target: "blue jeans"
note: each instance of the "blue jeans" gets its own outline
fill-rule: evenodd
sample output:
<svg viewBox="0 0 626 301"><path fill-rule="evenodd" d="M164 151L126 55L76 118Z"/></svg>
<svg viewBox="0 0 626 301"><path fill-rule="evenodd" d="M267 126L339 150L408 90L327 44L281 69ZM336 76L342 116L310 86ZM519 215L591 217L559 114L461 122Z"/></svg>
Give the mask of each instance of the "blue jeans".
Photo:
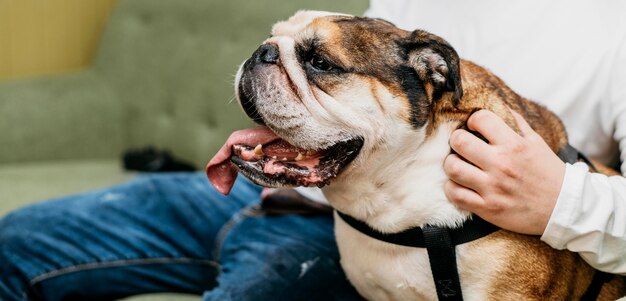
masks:
<svg viewBox="0 0 626 301"><path fill-rule="evenodd" d="M119 186L41 203L13 212L0 220L0 300L110 300L131 295L155 292L179 292L203 294L204 300L362 300L348 282L339 265L339 257L333 234L333 221L331 216L266 215L258 209L260 188L240 177L229 196L224 196L212 189L203 173L171 173L145 176Z"/></svg>

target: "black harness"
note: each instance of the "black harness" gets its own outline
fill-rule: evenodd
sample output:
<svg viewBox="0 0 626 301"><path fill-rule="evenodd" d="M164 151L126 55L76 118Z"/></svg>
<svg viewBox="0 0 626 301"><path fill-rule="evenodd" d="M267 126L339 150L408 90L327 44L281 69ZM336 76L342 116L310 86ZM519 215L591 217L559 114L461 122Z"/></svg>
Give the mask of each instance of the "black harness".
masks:
<svg viewBox="0 0 626 301"><path fill-rule="evenodd" d="M362 233L378 240L393 244L411 247L426 248L428 255L438 298L441 301L463 301L456 259L455 247L486 236L500 229L500 228L486 221L475 215L470 219L466 221L458 228L445 228L427 225L423 227L412 228L398 233L382 233L372 228L368 224L353 217L337 211L338 215L349 225ZM592 282L581 299L585 301L596 299L604 283L610 281L613 275L598 271L594 275ZM582 161L588 164L593 170L598 171L586 157L568 144L558 155L564 162L571 163Z"/></svg>

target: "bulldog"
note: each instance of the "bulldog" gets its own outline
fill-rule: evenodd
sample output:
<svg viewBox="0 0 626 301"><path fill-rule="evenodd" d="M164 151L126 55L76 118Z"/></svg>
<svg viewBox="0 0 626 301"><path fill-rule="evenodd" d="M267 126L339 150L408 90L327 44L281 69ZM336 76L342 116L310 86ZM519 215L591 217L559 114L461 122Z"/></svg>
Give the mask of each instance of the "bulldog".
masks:
<svg viewBox="0 0 626 301"><path fill-rule="evenodd" d="M384 20L313 11L300 11L287 20L274 25L270 36L242 65L236 75L236 94L245 113L261 126L235 132L207 166L207 175L217 190L225 194L229 192L239 171L258 184L269 187L319 186L335 211L335 232L344 270L357 291L368 300L433 300L448 298L447 294L461 294L435 280L428 249L391 243L365 234L347 221L346 216L382 235L398 233L416 228L435 227L454 230L477 217L454 206L444 195L443 185L447 178L442 168L444 159L451 151L448 142L451 131L464 126L470 114L481 109L488 109L499 115L514 129L518 130L511 109L521 114L557 154L568 146L566 133L560 120L545 108L516 94L501 79L474 63L460 59L454 49L442 38L421 30L405 31ZM552 249L537 238L497 229L482 237L453 247L462 296L466 300L578 300L587 295L597 272L574 253ZM590 290L601 290L592 299L613 301L625 293L624 278L616 276Z"/></svg>

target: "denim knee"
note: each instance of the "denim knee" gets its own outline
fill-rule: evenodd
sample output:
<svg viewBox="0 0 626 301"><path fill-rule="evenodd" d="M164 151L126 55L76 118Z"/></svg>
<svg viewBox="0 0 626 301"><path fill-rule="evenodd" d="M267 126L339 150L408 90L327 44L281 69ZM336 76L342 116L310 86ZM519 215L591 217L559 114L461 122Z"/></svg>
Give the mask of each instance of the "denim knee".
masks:
<svg viewBox="0 0 626 301"><path fill-rule="evenodd" d="M24 208L13 212L0 219L0 249L4 252L0 252L0 256L6 256L5 251L9 249L13 249L16 244L20 244L22 241L27 240L30 226L28 208ZM4 262L4 260L0 260L0 262Z"/></svg>
<svg viewBox="0 0 626 301"><path fill-rule="evenodd" d="M30 244L29 239L31 232L29 225L30 224L28 210L23 209L10 214L0 219L0 300L25 300L24 294L28 285L29 278L26 266L29 262L26 257L34 253L29 248Z"/></svg>
<svg viewBox="0 0 626 301"><path fill-rule="evenodd" d="M0 218L0 266L0 270L4 271L7 265L13 264L18 256L22 256L25 254L32 254L29 249L34 245L28 241L30 241L38 223L38 216L31 208L33 207L26 207L10 213L4 217Z"/></svg>

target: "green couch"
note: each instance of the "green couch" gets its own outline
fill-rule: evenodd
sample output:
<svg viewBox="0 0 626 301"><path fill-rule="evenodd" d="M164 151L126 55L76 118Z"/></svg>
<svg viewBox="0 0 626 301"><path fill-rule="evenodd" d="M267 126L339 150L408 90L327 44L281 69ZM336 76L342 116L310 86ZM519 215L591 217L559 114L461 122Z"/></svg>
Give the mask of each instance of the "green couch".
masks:
<svg viewBox="0 0 626 301"><path fill-rule="evenodd" d="M286 18L299 9L316 9L361 14L367 6L367 0L280 1L206 0L122 0L112 15L92 66L78 73L31 79L0 82L0 216L11 210L32 202L111 185L130 179L136 174L122 171L120 157L123 150L150 145L171 150L173 154L202 168L233 130L250 125L234 100L232 84L237 67L267 37L272 23Z"/></svg>

